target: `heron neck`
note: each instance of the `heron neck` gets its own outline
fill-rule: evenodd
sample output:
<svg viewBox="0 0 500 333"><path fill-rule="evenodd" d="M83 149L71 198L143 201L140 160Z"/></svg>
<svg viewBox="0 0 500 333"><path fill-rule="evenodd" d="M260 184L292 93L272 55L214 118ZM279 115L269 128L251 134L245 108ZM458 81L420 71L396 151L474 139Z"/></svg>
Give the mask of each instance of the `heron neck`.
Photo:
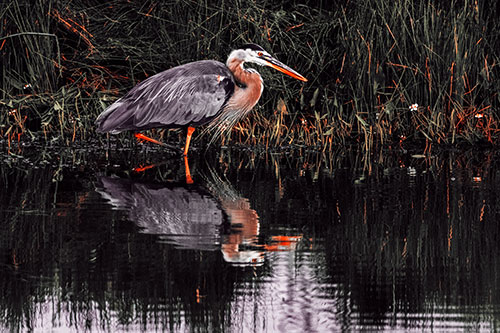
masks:
<svg viewBox="0 0 500 333"><path fill-rule="evenodd" d="M235 88L233 96L228 102L236 109L244 109L245 111L249 111L253 108L260 98L263 89L263 85L261 77L255 70L248 70L243 67L243 61L236 59L232 61L227 65L233 74L234 78L238 84Z"/></svg>

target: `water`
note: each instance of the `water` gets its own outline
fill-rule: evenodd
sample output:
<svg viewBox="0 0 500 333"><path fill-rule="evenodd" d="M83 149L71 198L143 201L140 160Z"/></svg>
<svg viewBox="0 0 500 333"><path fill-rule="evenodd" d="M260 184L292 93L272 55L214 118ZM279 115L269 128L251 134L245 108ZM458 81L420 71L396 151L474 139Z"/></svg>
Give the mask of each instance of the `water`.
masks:
<svg viewBox="0 0 500 333"><path fill-rule="evenodd" d="M495 151L446 152L425 156L389 150L369 156L343 149L331 156L310 152L257 153L247 150L225 150L190 156L189 165L194 183L186 184L184 161L150 148L111 151L25 147L13 155L2 154L0 189L0 329L5 330L51 330L138 331L319 332L345 330L472 330L498 330L499 309L500 238L498 193L500 189L499 156Z"/></svg>

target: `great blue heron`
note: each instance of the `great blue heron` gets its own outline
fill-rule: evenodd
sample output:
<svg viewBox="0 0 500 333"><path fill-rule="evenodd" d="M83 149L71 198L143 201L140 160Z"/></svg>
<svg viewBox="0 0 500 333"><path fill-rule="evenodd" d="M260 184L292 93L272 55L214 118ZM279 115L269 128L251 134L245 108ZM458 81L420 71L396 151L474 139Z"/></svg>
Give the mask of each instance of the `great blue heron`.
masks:
<svg viewBox="0 0 500 333"><path fill-rule="evenodd" d="M262 78L256 70L242 66L246 62L251 62L259 65L271 67L301 81L308 81L303 76L274 58L260 46L255 44L246 44L230 53L226 64L212 60L204 60L189 63L175 67L152 76L137 85L98 116L96 123L98 127L97 132L116 134L124 131L131 130L136 132L154 128L171 128L188 127L187 136L183 155L187 155L192 134L195 127L208 123L209 129L215 129L220 133L224 130L229 130L253 108L260 98L263 88Z"/></svg>

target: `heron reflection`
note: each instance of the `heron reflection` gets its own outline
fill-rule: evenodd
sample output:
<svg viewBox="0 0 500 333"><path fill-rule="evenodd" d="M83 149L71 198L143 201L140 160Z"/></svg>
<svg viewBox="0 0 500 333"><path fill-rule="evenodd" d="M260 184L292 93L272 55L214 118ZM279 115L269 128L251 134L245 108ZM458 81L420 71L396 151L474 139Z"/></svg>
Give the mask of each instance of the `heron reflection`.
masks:
<svg viewBox="0 0 500 333"><path fill-rule="evenodd" d="M259 217L256 211L251 208L248 200L240 195L229 183L218 176L213 170L209 170L208 175L203 176L202 185L186 185L120 178L115 176L101 176L95 189L116 209L126 211L129 219L137 225L142 233L158 235L161 241L171 244L180 249L207 250L216 250L221 249L225 260L235 265L259 265L263 263L265 246L258 244L259 226Z"/></svg>

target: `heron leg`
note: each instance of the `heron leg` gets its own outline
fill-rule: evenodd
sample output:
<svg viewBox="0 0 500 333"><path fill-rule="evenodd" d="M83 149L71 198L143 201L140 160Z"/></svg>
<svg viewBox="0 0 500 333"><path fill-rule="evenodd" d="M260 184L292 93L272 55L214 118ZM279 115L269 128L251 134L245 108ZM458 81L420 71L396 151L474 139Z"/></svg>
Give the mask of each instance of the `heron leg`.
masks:
<svg viewBox="0 0 500 333"><path fill-rule="evenodd" d="M188 127L187 134L187 136L184 151L184 155L185 157L188 153L188 151L192 135L195 129L194 127Z"/></svg>
<svg viewBox="0 0 500 333"><path fill-rule="evenodd" d="M139 141L142 140L148 141L159 145L165 146L165 144L152 138L148 137L141 133L134 133L135 136Z"/></svg>
<svg viewBox="0 0 500 333"><path fill-rule="evenodd" d="M188 160L188 158L185 154L184 156L185 174L186 180L186 184L193 184L193 181L191 175Z"/></svg>
<svg viewBox="0 0 500 333"><path fill-rule="evenodd" d="M178 154L180 151L181 150L177 147L164 143L146 136L144 134L140 133L136 133L134 134L138 141L139 141L143 140L151 142L162 146L173 150L177 152Z"/></svg>
<svg viewBox="0 0 500 333"><path fill-rule="evenodd" d="M145 165L147 166L141 165L132 169L132 171L138 173L146 171L146 170L154 168L158 166L157 164L152 164L148 165Z"/></svg>

